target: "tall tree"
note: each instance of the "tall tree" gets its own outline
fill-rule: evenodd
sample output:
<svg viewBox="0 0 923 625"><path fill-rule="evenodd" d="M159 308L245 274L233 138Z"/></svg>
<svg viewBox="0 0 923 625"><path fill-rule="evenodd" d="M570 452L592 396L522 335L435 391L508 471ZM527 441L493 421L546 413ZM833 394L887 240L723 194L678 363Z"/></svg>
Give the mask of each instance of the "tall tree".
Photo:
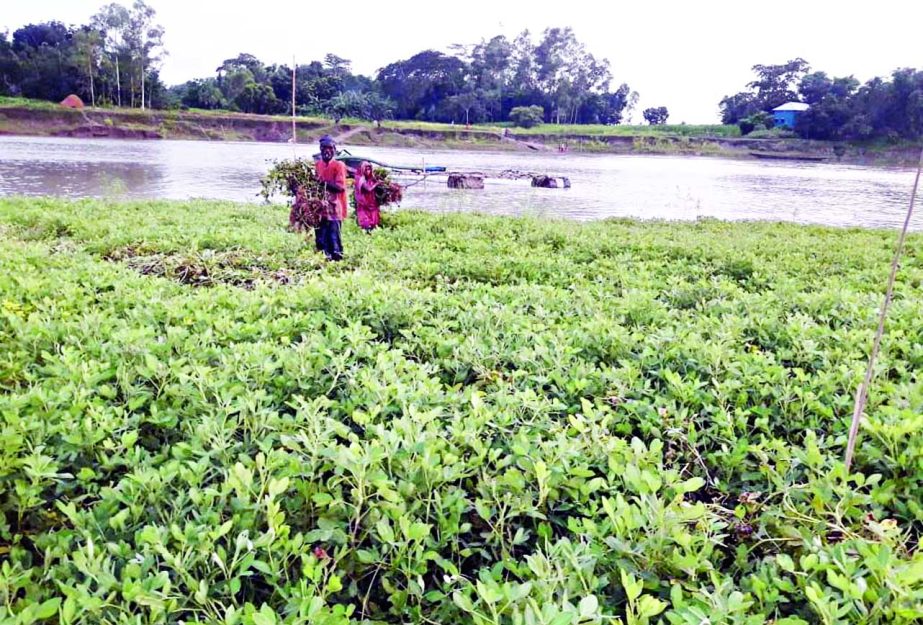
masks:
<svg viewBox="0 0 923 625"><path fill-rule="evenodd" d="M28 24L14 31L12 38L12 48L17 51L24 51L30 49L38 49L42 47L63 47L69 42L72 36L71 30L58 20L35 24Z"/></svg>
<svg viewBox="0 0 923 625"><path fill-rule="evenodd" d="M329 76L342 82L351 75L351 61L331 53L327 53L324 58L323 65Z"/></svg>
<svg viewBox="0 0 923 625"><path fill-rule="evenodd" d="M746 85L755 91L763 109L767 111L789 101L797 101L798 96L794 89L810 68L809 63L800 57L779 65L755 65L751 68L757 75L757 79Z"/></svg>
<svg viewBox="0 0 923 625"><path fill-rule="evenodd" d="M378 71L378 82L384 94L395 102L399 117L435 120L438 106L445 98L462 93L468 68L462 60L433 50L426 50L408 59L391 64Z"/></svg>
<svg viewBox="0 0 923 625"><path fill-rule="evenodd" d="M253 80L259 82L263 82L267 80L269 73L267 69L261 61L253 55L248 53L241 53L236 57L224 60L218 67L216 71L220 79L224 75L238 71L243 69L248 71Z"/></svg>
<svg viewBox="0 0 923 625"><path fill-rule="evenodd" d="M278 112L284 104L277 98L270 85L264 83L260 83L251 80L244 87L240 94L237 95L236 103L241 110L248 113L263 114L270 114Z"/></svg>
<svg viewBox="0 0 923 625"><path fill-rule="evenodd" d="M12 49L20 64L21 79L19 87L20 93L26 97L50 100L61 100L69 94L78 90L78 75L73 63L73 31L59 22L54 21L38 24L29 24L13 32Z"/></svg>
<svg viewBox="0 0 923 625"><path fill-rule="evenodd" d="M651 125L660 125L665 124L669 116L668 108L664 106L654 107L645 109L642 113L645 120Z"/></svg>
<svg viewBox="0 0 923 625"><path fill-rule="evenodd" d="M736 124L741 120L761 111L761 105L756 95L751 92L740 92L730 96L726 96L719 102L720 115L723 124Z"/></svg>
<svg viewBox="0 0 923 625"><path fill-rule="evenodd" d="M468 90L456 95L450 96L444 100L440 109L443 115L447 117L452 121L463 121L467 124L472 122L477 123L485 121L487 116L487 111L485 105L487 99L483 90Z"/></svg>
<svg viewBox="0 0 923 625"><path fill-rule="evenodd" d="M628 123L632 123L633 119L634 112L637 107L640 97L638 91L631 91L628 96L625 111L625 117Z"/></svg>
<svg viewBox="0 0 923 625"><path fill-rule="evenodd" d="M145 110L146 92L146 74L159 65L163 51L163 44L162 40L164 32L163 27L154 23L156 11L142 0L135 0L130 11L130 40L134 52L137 56L140 85L140 108Z"/></svg>
<svg viewBox="0 0 923 625"><path fill-rule="evenodd" d="M798 86L798 92L802 101L810 105L818 104L828 94L833 85L833 82L824 71L818 71L812 73L806 74L801 80Z"/></svg>
<svg viewBox="0 0 923 625"><path fill-rule="evenodd" d="M75 48L75 63L80 74L85 78L89 93L92 106L96 107L96 97L95 80L99 70L99 64L102 52L103 37L100 32L88 26L84 26L74 33L73 39Z"/></svg>
<svg viewBox="0 0 923 625"><path fill-rule="evenodd" d="M525 30L517 36L512 46L511 69L512 73L511 84L517 95L520 99L538 92L537 75L536 50L529 31Z"/></svg>
<svg viewBox="0 0 923 625"><path fill-rule="evenodd" d="M799 57L780 65L768 65L758 64L751 67L757 78L747 84L748 90L723 98L719 105L721 112L722 122L726 124L734 124L743 119L761 111L768 112L780 105L790 101L798 101L799 96L796 89L811 67L808 62ZM811 80L822 81L818 76Z"/></svg>
<svg viewBox="0 0 923 625"><path fill-rule="evenodd" d="M375 122L380 129L381 121L392 115L395 107L394 102L378 93L373 91L367 94L367 112L369 119Z"/></svg>
<svg viewBox="0 0 923 625"><path fill-rule="evenodd" d="M130 39L131 18L129 10L121 4L111 3L101 8L91 20L91 26L103 34L103 52L104 64L114 69L115 85L115 97L110 99L118 106L122 106L122 69L127 68L131 58Z"/></svg>
<svg viewBox="0 0 923 625"><path fill-rule="evenodd" d="M549 28L544 31L542 40L535 49L537 68L537 78L539 85L555 107L554 115L558 123L562 121L576 123L579 107L590 94L604 92L608 87L611 77L608 61L596 59L576 37L570 28Z"/></svg>
<svg viewBox="0 0 923 625"><path fill-rule="evenodd" d="M20 61L13 49L12 44L8 41L6 32L0 32L0 95L17 95L21 78L21 70Z"/></svg>
<svg viewBox="0 0 923 625"><path fill-rule="evenodd" d="M619 124L627 117L627 110L632 93L628 85L623 83L615 91L602 94L592 94L581 104L579 116L582 122L588 123L612 125Z"/></svg>
<svg viewBox="0 0 923 625"><path fill-rule="evenodd" d="M215 78L194 79L182 85L172 87L171 91L179 101L181 105L185 107L212 110L226 107L226 103Z"/></svg>
<svg viewBox="0 0 923 625"><path fill-rule="evenodd" d="M480 94L476 105L483 108L487 116L493 119L501 119L503 115L503 102L504 92L509 93L509 85L512 79L513 71L512 63L513 53L513 46L505 36L499 35L487 41L483 40L478 44L472 47L470 57L470 69L469 92L476 91ZM469 105L466 115L471 113Z"/></svg>

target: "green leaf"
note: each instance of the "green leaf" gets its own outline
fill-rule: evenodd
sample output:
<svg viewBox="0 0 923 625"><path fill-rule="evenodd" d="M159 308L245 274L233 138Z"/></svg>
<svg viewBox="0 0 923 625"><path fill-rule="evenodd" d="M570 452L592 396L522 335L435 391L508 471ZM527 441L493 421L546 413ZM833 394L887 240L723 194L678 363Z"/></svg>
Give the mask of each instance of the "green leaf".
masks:
<svg viewBox="0 0 923 625"><path fill-rule="evenodd" d="M429 536L430 529L430 525L422 523L416 522L411 525L407 534L407 539L418 542L422 541Z"/></svg>
<svg viewBox="0 0 923 625"><path fill-rule="evenodd" d="M334 502L334 498L327 493L319 492L321 493L316 493L312 496L312 500L315 505L322 507L326 507Z"/></svg>
<svg viewBox="0 0 923 625"><path fill-rule="evenodd" d="M235 481L233 485L238 489L238 493L241 497L252 488L253 478L252 472L241 463L239 462L232 467L232 474Z"/></svg>
<svg viewBox="0 0 923 625"><path fill-rule="evenodd" d="M476 583L477 592L480 598L487 603L492 605L498 603L503 599L503 595L497 586L495 582L491 581L489 583L485 583L479 580Z"/></svg>
<svg viewBox="0 0 923 625"><path fill-rule="evenodd" d="M200 580L199 583L198 588L194 595L195 601L201 605L203 605L206 603L208 596L208 590L209 588L207 580Z"/></svg>
<svg viewBox="0 0 923 625"><path fill-rule="evenodd" d="M511 595L510 599L515 602L520 601L525 598L528 597L532 590L533 585L532 582L528 582L516 585L513 589Z"/></svg>
<svg viewBox="0 0 923 625"><path fill-rule="evenodd" d="M803 571L812 571L816 568L819 563L819 557L815 554L811 553L805 555L800 558L800 566Z"/></svg>
<svg viewBox="0 0 923 625"><path fill-rule="evenodd" d="M822 594L820 590L816 585L812 583L804 589L805 594L810 601L815 604L822 604Z"/></svg>
<svg viewBox="0 0 923 625"><path fill-rule="evenodd" d="M233 520L228 520L216 529L211 532L211 536L213 540L219 539L226 535L232 528L234 524Z"/></svg>
<svg viewBox="0 0 923 625"><path fill-rule="evenodd" d="M61 620L64 625L68 625L73 622L73 620L77 612L77 601L72 597L68 597L64 602L61 612Z"/></svg>
<svg viewBox="0 0 923 625"><path fill-rule="evenodd" d="M359 549L356 553L358 559L360 563L367 564L372 564L376 563L380 561L380 555L374 551Z"/></svg>
<svg viewBox="0 0 923 625"><path fill-rule="evenodd" d="M653 617L659 614L665 610L667 606L666 603L650 595L643 595L638 602L638 614L648 617Z"/></svg>
<svg viewBox="0 0 923 625"><path fill-rule="evenodd" d="M138 437L138 431L132 430L122 435L120 443L124 447L128 449L133 447L137 441Z"/></svg>
<svg viewBox="0 0 923 625"><path fill-rule="evenodd" d="M277 574L266 562L259 560L254 560L251 565L253 568L267 576L271 577L275 577Z"/></svg>
<svg viewBox="0 0 923 625"><path fill-rule="evenodd" d="M395 491L385 486L379 486L377 489L377 494L385 500L391 503L400 503L401 499L400 495Z"/></svg>
<svg viewBox="0 0 923 625"><path fill-rule="evenodd" d="M631 602L638 598L641 594L643 589L643 583L635 579L634 576L622 569L620 572L622 585L625 590L628 600Z"/></svg>
<svg viewBox="0 0 923 625"><path fill-rule="evenodd" d="M55 597L45 601L39 605L34 614L35 619L42 620L51 618L57 614L61 601L61 597Z"/></svg>
<svg viewBox="0 0 923 625"><path fill-rule="evenodd" d="M704 479L700 477L693 477L679 484L675 487L678 494L683 494L697 491L705 485Z"/></svg>
<svg viewBox="0 0 923 625"><path fill-rule="evenodd" d="M390 524L386 519L382 518L376 525L376 530L380 538L384 543L391 544L395 543L395 536Z"/></svg>
<svg viewBox="0 0 923 625"><path fill-rule="evenodd" d="M588 618L595 616L599 608L599 603L597 598L593 595L589 595L580 600L578 608L578 611L581 617Z"/></svg>
<svg viewBox="0 0 923 625"><path fill-rule="evenodd" d="M845 594L849 594L850 581L844 576L837 573L831 569L827 569L827 579L829 584L841 591Z"/></svg>
<svg viewBox="0 0 923 625"><path fill-rule="evenodd" d="M280 479L270 479L267 490L270 499L274 499L285 492L288 488L290 479L287 476Z"/></svg>
<svg viewBox="0 0 923 625"><path fill-rule="evenodd" d="M901 568L896 575L901 584L908 587L916 585L923 580L923 558L917 557L906 566Z"/></svg>
<svg viewBox="0 0 923 625"><path fill-rule="evenodd" d="M793 573L795 569L795 565L793 560L789 555L782 553L776 555L776 561L780 567L784 570L788 572Z"/></svg>
<svg viewBox="0 0 923 625"><path fill-rule="evenodd" d="M460 591L455 591L452 595L453 602L462 610L466 612L473 612L474 608L472 603L468 596Z"/></svg>
<svg viewBox="0 0 923 625"><path fill-rule="evenodd" d="M259 612L254 613L252 616L253 625L277 625L278 621L276 613L266 604L263 604Z"/></svg>

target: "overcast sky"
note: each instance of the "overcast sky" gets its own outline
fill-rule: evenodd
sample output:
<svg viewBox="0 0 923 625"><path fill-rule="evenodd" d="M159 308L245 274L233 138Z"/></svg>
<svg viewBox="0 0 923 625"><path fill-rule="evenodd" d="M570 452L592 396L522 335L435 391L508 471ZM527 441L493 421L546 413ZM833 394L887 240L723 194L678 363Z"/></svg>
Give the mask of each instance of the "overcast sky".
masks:
<svg viewBox="0 0 923 625"><path fill-rule="evenodd" d="M169 85L212 74L222 60L247 51L267 63L290 63L293 55L299 63L322 59L328 51L353 61L353 71L372 76L378 68L428 48L444 50L453 43L474 43L501 33L511 38L527 27L537 36L544 28L570 26L593 54L610 60L615 86L625 81L640 94L639 110L651 106L668 106L671 123L708 123L718 121L717 103L723 96L740 91L751 78L751 65L780 63L799 56L830 75L854 75L863 81L904 66L923 68L923 2L916 0L861 2L810 0L759 3L723 0L667 0L625 3L596 0L510 2L475 0L454 3L411 0L388 2L282 1L149 0L166 32L162 77ZM27 23L55 19L70 24L84 23L104 4L103 0L0 0L0 30L12 31Z"/></svg>

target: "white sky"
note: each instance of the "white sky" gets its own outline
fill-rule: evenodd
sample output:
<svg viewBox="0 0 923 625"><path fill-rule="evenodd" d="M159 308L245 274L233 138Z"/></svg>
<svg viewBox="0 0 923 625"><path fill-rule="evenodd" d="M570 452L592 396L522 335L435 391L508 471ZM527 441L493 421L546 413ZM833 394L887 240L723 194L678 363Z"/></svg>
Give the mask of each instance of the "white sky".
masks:
<svg viewBox="0 0 923 625"><path fill-rule="evenodd" d="M752 76L751 65L780 63L799 56L830 75L854 75L862 81L904 66L923 68L923 3L918 0L878 0L874 3L824 0L753 3L725 0L667 0L627 3L583 0L514 2L469 0L452 3L434 1L283 1L149 0L166 32L162 76L167 85L212 75L221 61L247 51L267 63L290 63L294 54L299 63L322 59L328 51L353 60L353 71L372 76L378 68L428 48L444 50L452 43L474 43L501 33L511 38L527 27L537 36L544 28L571 26L593 55L610 59L615 86L625 81L641 95L638 110L651 106L668 106L671 123L712 123L718 120L718 102L723 96L741 91ZM56 19L69 24L84 24L105 2L101 0L0 0L0 30L12 31L27 23Z"/></svg>

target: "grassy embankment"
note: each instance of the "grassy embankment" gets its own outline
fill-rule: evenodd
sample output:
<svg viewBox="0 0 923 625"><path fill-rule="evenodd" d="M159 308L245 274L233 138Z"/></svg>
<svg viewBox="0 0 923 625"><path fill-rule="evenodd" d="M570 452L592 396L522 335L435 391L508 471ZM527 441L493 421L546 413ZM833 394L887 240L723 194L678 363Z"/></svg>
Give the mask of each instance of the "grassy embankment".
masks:
<svg viewBox="0 0 923 625"><path fill-rule="evenodd" d="M836 144L832 142L800 140L785 133L764 132L740 138L737 126L707 125L610 126L544 124L530 129L511 128L507 125L475 125L468 129L461 125L389 120L378 126L366 120L344 119L337 125L325 118L299 117L297 121L298 142L312 142L324 134L331 134L352 145L402 147L425 149L464 149L511 151L556 151L564 143L570 153L651 154L752 158L753 152L774 153L792 157L808 157L855 164L914 166L919 156L919 145L903 142L871 141ZM226 111L170 111L104 108L70 111L50 102L0 97L0 134L17 135L144 139L176 139L285 142L291 139L291 118L283 116L251 115Z"/></svg>

